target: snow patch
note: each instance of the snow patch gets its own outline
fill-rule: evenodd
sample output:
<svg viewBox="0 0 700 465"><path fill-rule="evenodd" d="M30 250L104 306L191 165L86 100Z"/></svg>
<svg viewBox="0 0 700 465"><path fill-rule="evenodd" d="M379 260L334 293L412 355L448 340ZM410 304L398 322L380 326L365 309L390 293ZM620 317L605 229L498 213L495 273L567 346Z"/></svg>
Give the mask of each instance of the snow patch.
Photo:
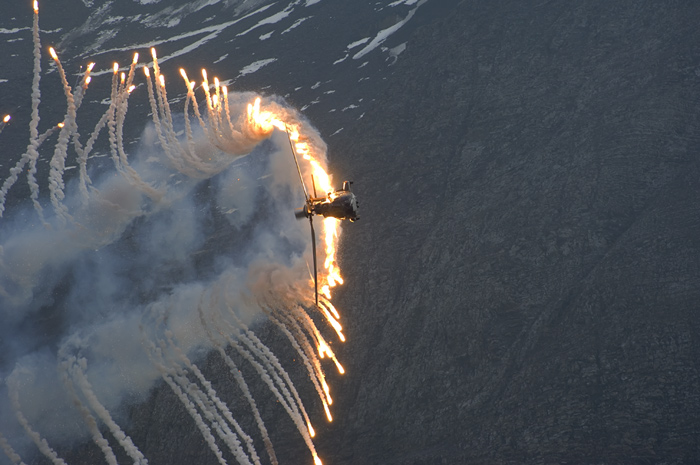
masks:
<svg viewBox="0 0 700 465"><path fill-rule="evenodd" d="M216 64L222 61L227 58L229 54L228 53L220 57L215 61L214 60L213 64Z"/></svg>
<svg viewBox="0 0 700 465"><path fill-rule="evenodd" d="M344 57L337 60L333 62L333 65L340 63L346 60L349 56L347 53Z"/></svg>
<svg viewBox="0 0 700 465"><path fill-rule="evenodd" d="M99 55L103 55L126 51L130 52L136 49L148 49L152 47L157 47L166 43L176 42L188 38L206 34L205 36L186 46L168 55L158 57L158 60L161 64L197 49L216 38L227 28L239 22L264 11L274 5L270 4L262 7L246 15L234 20L173 36L165 39L136 44L132 44L107 50L100 50ZM112 73L112 69L111 68L93 72L92 75L97 76L105 74Z"/></svg>
<svg viewBox="0 0 700 465"><path fill-rule="evenodd" d="M269 39L274 33L276 31L271 31L271 32L264 34L260 36L259 35L259 40L261 40L261 41Z"/></svg>
<svg viewBox="0 0 700 465"><path fill-rule="evenodd" d="M397 60L399 55L406 50L407 47L406 42L403 43L393 48L389 49L388 48L389 58L386 59L388 60L392 60L390 64L391 65L395 64Z"/></svg>
<svg viewBox="0 0 700 465"><path fill-rule="evenodd" d="M242 76L253 73L257 71L263 67L276 61L277 61L276 57L267 59L259 60L248 65L239 71L239 76Z"/></svg>
<svg viewBox="0 0 700 465"><path fill-rule="evenodd" d="M419 1L417 0L399 0L386 5L389 7L394 7L403 4L410 6L415 4Z"/></svg>
<svg viewBox="0 0 700 465"><path fill-rule="evenodd" d="M287 8L269 17L259 21L259 22L247 30L237 34L237 37L240 37L257 28L267 24L273 24L278 22L290 15L293 9L288 6Z"/></svg>
<svg viewBox="0 0 700 465"><path fill-rule="evenodd" d="M291 26L284 30L281 34L285 34L289 32L293 29L297 27L302 23L308 19L309 19L313 16L306 16L308 17L303 17L295 21Z"/></svg>
<svg viewBox="0 0 700 465"><path fill-rule="evenodd" d="M349 50L358 46L362 45L370 40L370 37L366 37L364 38L359 40L351 43L346 46L346 49Z"/></svg>
<svg viewBox="0 0 700 465"><path fill-rule="evenodd" d="M361 50L353 56L353 59L359 59L379 46L387 40L387 38L397 31L411 19L420 6L427 2L427 0L419 0L415 8L411 10L405 18L392 26L383 30L381 30L371 42Z"/></svg>

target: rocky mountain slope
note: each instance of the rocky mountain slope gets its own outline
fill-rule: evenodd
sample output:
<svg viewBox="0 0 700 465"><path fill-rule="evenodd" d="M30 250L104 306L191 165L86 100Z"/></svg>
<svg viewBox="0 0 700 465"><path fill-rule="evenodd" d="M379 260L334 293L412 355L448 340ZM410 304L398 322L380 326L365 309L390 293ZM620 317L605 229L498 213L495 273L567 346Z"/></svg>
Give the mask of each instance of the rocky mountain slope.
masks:
<svg viewBox="0 0 700 465"><path fill-rule="evenodd" d="M431 0L415 14L416 27L406 35L407 47L383 75L362 89L363 115L332 114L320 103L304 111L327 139L335 179L353 179L361 202L361 222L345 226L340 260L348 283L338 295L349 343L336 347L348 373L333 380L335 423L321 428L317 445L326 464L551 463L696 463L700 457L700 320L696 317L700 298L700 30L700 5L689 3L585 0L581 2L500 0L492 2ZM149 402L132 408L129 432L152 463L216 463L173 394L164 387L154 392ZM261 404L282 463L311 463L308 454L270 402ZM93 463L102 459L94 446L84 445L65 453L68 463ZM275 91L284 94L288 77L261 72ZM219 359L209 357L208 374L224 385ZM284 342L273 331L263 332L279 354L285 351ZM335 90L348 96L359 90L348 83Z"/></svg>

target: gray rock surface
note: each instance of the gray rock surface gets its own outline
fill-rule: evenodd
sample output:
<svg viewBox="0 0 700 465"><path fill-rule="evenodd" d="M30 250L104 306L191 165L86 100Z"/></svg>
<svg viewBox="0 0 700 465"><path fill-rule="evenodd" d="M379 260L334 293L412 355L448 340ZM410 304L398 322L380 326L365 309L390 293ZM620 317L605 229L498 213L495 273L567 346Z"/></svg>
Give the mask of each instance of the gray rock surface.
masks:
<svg viewBox="0 0 700 465"><path fill-rule="evenodd" d="M700 295L700 224L699 115L698 6L671 2L490 2L464 1L447 16L419 29L369 114L332 146L353 147L342 167L352 174L362 195L362 223L346 229L344 256L349 284L341 304L348 314L348 377L340 410L347 411L333 463L696 463L699 459L698 299Z"/></svg>
<svg viewBox="0 0 700 465"><path fill-rule="evenodd" d="M697 463L700 459L700 319L700 165L700 3L583 0L579 2L510 0L446 2L435 0L387 79L374 84L373 103L365 116L328 141L336 179L354 179L362 207L360 223L345 226L341 259L348 285L338 294L349 342L337 349L349 373L334 380L336 421L321 431L318 446L325 464L590 463ZM162 387L147 404L134 407L129 432L153 464L216 463L171 392ZM291 427L270 405L262 406L282 463L311 463ZM101 462L98 452L88 445L65 456L72 463ZM225 372L212 355L208 374L225 387ZM312 106L307 113L324 135L332 131Z"/></svg>

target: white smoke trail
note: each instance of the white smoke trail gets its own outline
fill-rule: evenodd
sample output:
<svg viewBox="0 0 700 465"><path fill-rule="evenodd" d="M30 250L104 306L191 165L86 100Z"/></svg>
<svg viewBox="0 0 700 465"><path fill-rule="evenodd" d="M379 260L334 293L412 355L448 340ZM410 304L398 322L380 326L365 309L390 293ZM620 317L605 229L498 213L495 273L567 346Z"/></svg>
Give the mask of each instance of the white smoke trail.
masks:
<svg viewBox="0 0 700 465"><path fill-rule="evenodd" d="M315 388L320 399L329 399L319 383L319 379L323 384L325 377L323 371L313 349L308 343L307 336L303 334L294 320L290 318L286 318L287 326L281 320L281 315L273 315L271 311L270 317L271 321L283 332L299 355L306 368L310 378ZM291 327L298 334L295 337L289 329Z"/></svg>
<svg viewBox="0 0 700 465"><path fill-rule="evenodd" d="M177 396L195 422L203 437L221 465L227 465L222 454L210 429L204 421L194 404L181 388L173 379L173 375L169 369L164 365L163 360L162 350L155 345L152 341L148 340L144 337L144 343L149 347L149 357L160 373L164 380Z"/></svg>
<svg viewBox="0 0 700 465"><path fill-rule="evenodd" d="M16 452L8 442L4 435L0 432L0 447L7 456L12 462L13 464L18 465L26 465L22 460L20 456Z"/></svg>
<svg viewBox="0 0 700 465"><path fill-rule="evenodd" d="M247 338L245 334L241 331L239 334L239 340L245 341L247 349L245 348L230 336L226 336L229 344L245 359L251 364L285 410L294 423L297 429L304 440L312 455L316 456L316 451L310 436L312 429L309 422L302 404L297 405L293 397L290 393L285 382L278 376L277 369L281 370L288 377L283 369L275 367L273 363ZM305 413L303 419L300 410ZM304 422L305 418L307 421L305 426ZM230 324L229 328L234 329ZM258 356L258 360L253 357Z"/></svg>
<svg viewBox="0 0 700 465"><path fill-rule="evenodd" d="M235 317L235 320L239 326L239 339L255 353L258 353L265 364L271 369L275 379L288 400L290 407L294 406L295 410L302 415L306 425L310 425L311 423L297 391L288 375L272 352L257 338L253 332L249 330L245 324ZM280 380L279 376L283 377Z"/></svg>
<svg viewBox="0 0 700 465"><path fill-rule="evenodd" d="M57 454L44 438L36 431L32 428L28 420L22 412L19 394L21 387L20 376L28 376L30 381L32 381L33 373L27 372L23 370L15 370L6 380L9 396L18 421L23 428L42 453L56 465L67 465Z"/></svg>
<svg viewBox="0 0 700 465"><path fill-rule="evenodd" d="M70 217L68 210L63 203L63 199L65 198L63 177L64 173L68 147L71 136L77 131L77 125L76 121L77 113L75 102L70 85L68 83L62 66L53 48L49 48L56 64L62 82L67 103L67 112L64 121L64 125L60 130L58 139L50 165L49 181L50 199L59 220L64 224Z"/></svg>
<svg viewBox="0 0 700 465"><path fill-rule="evenodd" d="M35 179L36 169L36 162L39 156L38 149L39 143L38 139L39 107L41 94L40 89L41 63L41 45L39 31L38 5L35 1L34 7L33 26L32 30L33 46L33 69L32 90L31 94L32 106L31 118L29 126L30 132L30 140L25 154L23 154L21 160L10 171L11 175L5 180L0 191L0 217L2 217L5 207L6 196L9 190L16 181L24 166L29 162L29 168L27 174L28 183L30 188L32 201L39 216L44 224L46 224L43 218L43 210L38 200L39 194L39 186Z"/></svg>
<svg viewBox="0 0 700 465"><path fill-rule="evenodd" d="M59 371L61 378L75 405L89 429L95 443L102 451L108 464L109 465L117 465L117 459L109 443L100 432L95 418L92 414L87 406L81 401L71 378L71 374L73 367L77 362L75 357L66 353L67 345L63 345L59 351Z"/></svg>
<svg viewBox="0 0 700 465"><path fill-rule="evenodd" d="M190 393L194 392L200 397L203 405L206 405L210 401L223 414L222 418L215 409L208 408L205 415L208 419L212 419L224 429L225 437L221 437L225 441L240 463L250 463L248 458L242 450L237 436L230 431L226 422L232 425L236 431L237 435L243 438L252 460L256 465L260 465L259 458L254 448L252 439L242 430L238 423L233 417L229 409L220 399L216 392L197 366L185 355L179 347L171 330L165 329L164 334L171 350L179 361L195 375L199 382L206 389L206 394L202 391L193 383L188 384L189 389L185 391ZM164 311L159 320L162 321L168 317ZM186 376L181 375L180 378L186 380ZM175 360L174 364L179 363Z"/></svg>
<svg viewBox="0 0 700 465"><path fill-rule="evenodd" d="M70 365L68 369L73 378L81 389L83 394L91 407L109 429L112 434L119 443L133 460L135 464L146 465L149 463L139 449L134 444L130 437L126 435L114 420L109 412L98 399L93 390L92 387L85 374L87 367L87 360L84 358L80 358L75 361L77 362Z"/></svg>
<svg viewBox="0 0 700 465"><path fill-rule="evenodd" d="M198 306L198 312L202 326L205 330L209 339L213 344L226 364L241 390L253 413L256 424L262 436L263 442L271 462L274 465L278 464L277 458L270 438L259 411L257 405L250 392L250 390L235 362L229 357L225 350L225 346L214 335L211 331L210 326L204 313L203 303L201 300Z"/></svg>

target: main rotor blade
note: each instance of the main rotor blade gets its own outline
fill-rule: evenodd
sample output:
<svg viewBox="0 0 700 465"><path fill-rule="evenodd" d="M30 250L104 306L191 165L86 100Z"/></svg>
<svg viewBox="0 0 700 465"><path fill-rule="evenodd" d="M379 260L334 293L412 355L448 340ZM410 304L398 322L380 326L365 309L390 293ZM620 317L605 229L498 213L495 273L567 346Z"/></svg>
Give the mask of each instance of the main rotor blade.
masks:
<svg viewBox="0 0 700 465"><path fill-rule="evenodd" d="M291 148L295 163L300 179L304 193L306 201L309 202L309 197L303 178L298 161L295 149L290 136L288 127L285 123L285 128L288 136L288 140L290 144L290 148Z"/></svg>
<svg viewBox="0 0 700 465"><path fill-rule="evenodd" d="M318 291L317 268L317 260L316 245L315 232L313 224L313 216L310 216L309 219L310 221L313 252L313 268L314 276L315 298L315 303L318 307Z"/></svg>

